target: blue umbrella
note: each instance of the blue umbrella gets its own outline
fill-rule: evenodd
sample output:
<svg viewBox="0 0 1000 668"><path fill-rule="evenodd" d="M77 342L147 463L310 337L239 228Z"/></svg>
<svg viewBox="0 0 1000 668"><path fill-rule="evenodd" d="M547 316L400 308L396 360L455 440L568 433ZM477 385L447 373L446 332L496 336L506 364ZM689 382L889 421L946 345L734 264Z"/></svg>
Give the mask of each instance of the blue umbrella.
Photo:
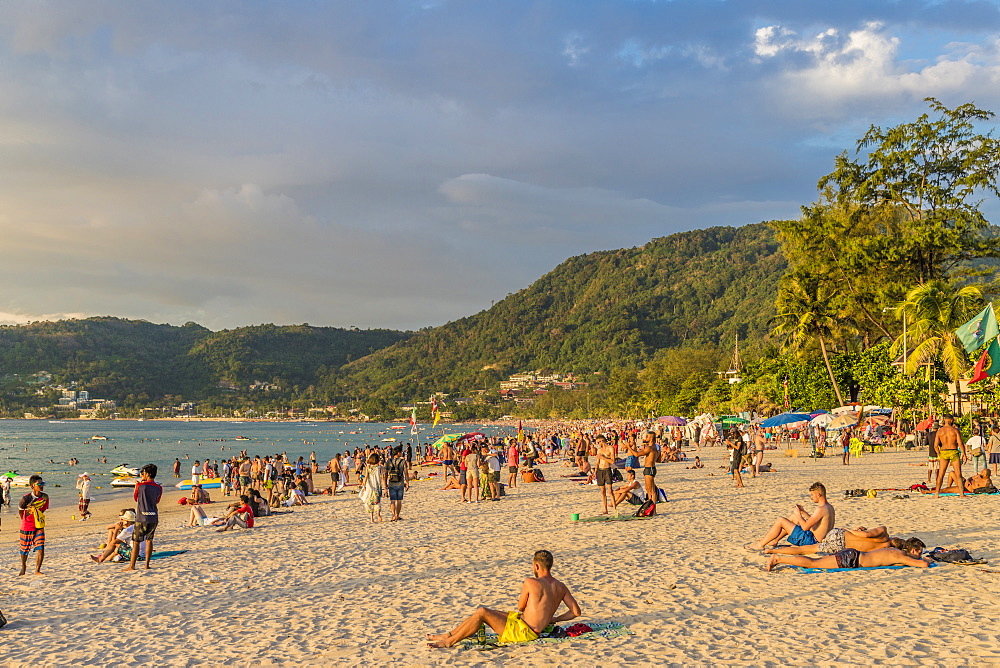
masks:
<svg viewBox="0 0 1000 668"><path fill-rule="evenodd" d="M768 418L761 422L760 426L765 428L805 421L809 421L812 417L808 414L802 413L785 413Z"/></svg>

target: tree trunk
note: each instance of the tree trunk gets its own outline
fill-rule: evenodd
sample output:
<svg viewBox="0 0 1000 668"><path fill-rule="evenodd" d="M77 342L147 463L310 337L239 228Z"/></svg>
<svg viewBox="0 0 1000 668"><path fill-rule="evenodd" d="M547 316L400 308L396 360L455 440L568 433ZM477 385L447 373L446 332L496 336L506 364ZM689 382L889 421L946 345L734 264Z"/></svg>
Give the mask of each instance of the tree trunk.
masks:
<svg viewBox="0 0 1000 668"><path fill-rule="evenodd" d="M819 340L825 364L838 402L840 406L844 405L840 389L835 379L826 349L824 337L820 334Z"/></svg>

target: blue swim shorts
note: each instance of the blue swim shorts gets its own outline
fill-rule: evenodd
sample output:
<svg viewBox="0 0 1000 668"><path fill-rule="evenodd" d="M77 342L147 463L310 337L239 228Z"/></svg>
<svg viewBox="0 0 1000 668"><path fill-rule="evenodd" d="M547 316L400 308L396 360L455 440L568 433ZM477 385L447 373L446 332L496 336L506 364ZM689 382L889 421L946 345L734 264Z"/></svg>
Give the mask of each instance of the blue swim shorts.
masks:
<svg viewBox="0 0 1000 668"><path fill-rule="evenodd" d="M800 526L796 525L787 540L793 545L798 546L812 545L818 542L811 530L803 530Z"/></svg>

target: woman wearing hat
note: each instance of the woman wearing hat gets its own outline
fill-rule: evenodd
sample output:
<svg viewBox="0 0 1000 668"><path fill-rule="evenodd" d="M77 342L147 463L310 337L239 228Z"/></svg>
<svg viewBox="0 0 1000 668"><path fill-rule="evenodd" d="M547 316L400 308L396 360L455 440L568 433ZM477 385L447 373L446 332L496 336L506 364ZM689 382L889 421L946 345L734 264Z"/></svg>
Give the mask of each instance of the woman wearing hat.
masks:
<svg viewBox="0 0 1000 668"><path fill-rule="evenodd" d="M88 519L93 514L89 512L89 504L91 499L90 492L92 483L88 473L86 472L78 476L76 487L79 491L79 504L78 508L80 512L80 517L81 521Z"/></svg>
<svg viewBox="0 0 1000 668"><path fill-rule="evenodd" d="M127 510L122 513L119 519L124 525L124 527L113 540L109 541L104 551L99 555L90 555L90 558L97 563L102 563L114 555L122 545L130 545L136 519L135 511Z"/></svg>

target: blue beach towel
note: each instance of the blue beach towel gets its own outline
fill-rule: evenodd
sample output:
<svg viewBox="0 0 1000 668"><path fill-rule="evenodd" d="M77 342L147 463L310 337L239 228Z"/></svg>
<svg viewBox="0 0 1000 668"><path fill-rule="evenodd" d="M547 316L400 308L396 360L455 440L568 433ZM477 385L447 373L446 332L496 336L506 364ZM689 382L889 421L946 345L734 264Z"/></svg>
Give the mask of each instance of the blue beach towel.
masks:
<svg viewBox="0 0 1000 668"><path fill-rule="evenodd" d="M800 574L809 573L825 573L851 571L895 570L901 569L914 568L909 566L899 565L893 565L891 566L863 567L849 568L833 568L829 569L815 568L811 568L795 566L790 567ZM929 564L929 568L937 567L939 564L937 562Z"/></svg>

